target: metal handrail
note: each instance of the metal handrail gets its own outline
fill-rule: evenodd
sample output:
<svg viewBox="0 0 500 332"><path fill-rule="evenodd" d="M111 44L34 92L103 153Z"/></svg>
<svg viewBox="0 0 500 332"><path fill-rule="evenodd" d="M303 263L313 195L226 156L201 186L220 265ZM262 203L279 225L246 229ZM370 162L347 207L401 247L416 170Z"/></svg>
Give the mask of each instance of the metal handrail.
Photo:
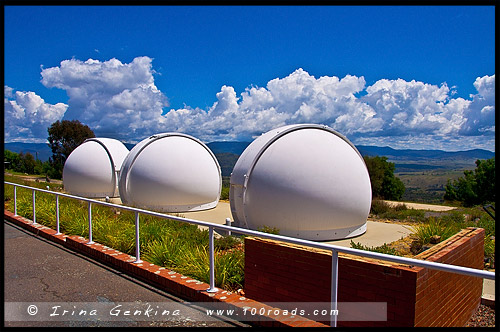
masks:
<svg viewBox="0 0 500 332"><path fill-rule="evenodd" d="M14 186L14 214L17 215L17 203L16 188L20 187L32 190L33 208L33 223L36 223L35 208L35 191L45 192L56 196L56 215L57 233L59 233L59 196L75 199L88 202L89 244L93 243L92 238L92 203L135 212L136 242L136 259L135 264L141 262L140 257L139 232L139 214L149 215L184 222L201 226L208 227L209 231L210 286L207 292L216 292L214 272L214 229L221 230L228 232L249 235L326 250L332 251L332 296L331 294L332 309L336 309L337 299L338 273L337 274L338 258L338 252L359 256L377 259L402 264L421 267L482 278L495 280L495 273L478 269L409 258L345 247L324 243L301 239L231 226L215 224L210 222L203 221L146 210L138 208L101 201L97 200L28 186L10 182L3 183ZM336 316L332 315L331 326L336 326Z"/></svg>

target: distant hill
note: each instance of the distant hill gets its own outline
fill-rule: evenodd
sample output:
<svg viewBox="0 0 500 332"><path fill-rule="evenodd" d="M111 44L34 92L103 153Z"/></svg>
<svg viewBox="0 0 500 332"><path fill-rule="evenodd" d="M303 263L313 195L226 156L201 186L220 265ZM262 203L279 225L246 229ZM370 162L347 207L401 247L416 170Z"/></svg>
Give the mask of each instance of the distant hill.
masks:
<svg viewBox="0 0 500 332"><path fill-rule="evenodd" d="M225 153L230 153L238 155L241 155L242 153L250 143L251 142L212 142L207 144L207 145L211 150L214 154Z"/></svg>
<svg viewBox="0 0 500 332"><path fill-rule="evenodd" d="M4 149L17 153L23 152L25 154L29 152L31 154L36 158L42 161L46 161L52 156L52 152L50 148L47 143L29 143L13 142L8 143L4 143Z"/></svg>
<svg viewBox="0 0 500 332"><path fill-rule="evenodd" d="M489 159L495 156L495 153L487 150L480 149L476 149L464 151L450 152L439 150L423 150L405 149L399 150L388 147L365 146L361 145L356 147L362 155L373 156L383 156L397 158L413 159L426 158L438 159L440 158L473 159Z"/></svg>
<svg viewBox="0 0 500 332"><path fill-rule="evenodd" d="M474 167L475 160L480 159L489 159L495 156L494 152L481 149L476 149L464 151L450 152L439 150L424 150L404 149L400 150L387 147L381 147L358 145L357 148L363 156L384 156L388 158L388 161L395 163L397 169L404 170L421 170L435 168L453 168ZM231 142L213 142L206 144L216 156L219 161L224 176L229 176L238 158L251 142L243 142L233 141ZM9 143L4 143L4 149L19 153L30 153L34 156L43 161L48 160L52 153L47 143L27 143L11 142ZM131 150L135 144L126 143L127 148Z"/></svg>

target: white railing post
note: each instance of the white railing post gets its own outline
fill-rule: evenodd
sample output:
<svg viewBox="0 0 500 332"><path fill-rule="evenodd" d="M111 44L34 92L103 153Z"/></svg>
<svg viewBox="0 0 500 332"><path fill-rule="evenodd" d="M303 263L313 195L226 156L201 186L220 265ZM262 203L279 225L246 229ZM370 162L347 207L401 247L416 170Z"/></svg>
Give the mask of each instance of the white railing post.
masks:
<svg viewBox="0 0 500 332"><path fill-rule="evenodd" d="M14 215L17 216L17 186L14 185Z"/></svg>
<svg viewBox="0 0 500 332"><path fill-rule="evenodd" d="M87 244L92 244L94 243L92 239L92 204L89 200L88 205L88 214L89 232L89 240Z"/></svg>
<svg viewBox="0 0 500 332"><path fill-rule="evenodd" d="M338 282L338 253L336 250L332 250L332 266L331 287L331 291L330 326L335 328L337 325L337 315L338 311L337 306Z"/></svg>
<svg viewBox="0 0 500 332"><path fill-rule="evenodd" d="M140 251L139 232L139 212L135 211L135 223L136 249L136 261L135 259L134 263L141 263L142 261L140 258Z"/></svg>
<svg viewBox="0 0 500 332"><path fill-rule="evenodd" d="M231 220L230 218L226 218L226 224L224 225L228 226L231 226ZM227 235L230 236L231 236L231 231L227 231Z"/></svg>
<svg viewBox="0 0 500 332"><path fill-rule="evenodd" d="M32 197L33 213L33 222L31 223L36 224L36 216L35 199L35 189L32 189Z"/></svg>
<svg viewBox="0 0 500 332"><path fill-rule="evenodd" d="M210 285L209 289L205 290L208 292L217 292L218 290L215 286L215 274L214 253L214 231L213 227L209 227L209 261Z"/></svg>
<svg viewBox="0 0 500 332"><path fill-rule="evenodd" d="M56 200L56 234L54 235L59 235L63 233L60 233L60 223L59 206L59 195L57 194L55 194Z"/></svg>

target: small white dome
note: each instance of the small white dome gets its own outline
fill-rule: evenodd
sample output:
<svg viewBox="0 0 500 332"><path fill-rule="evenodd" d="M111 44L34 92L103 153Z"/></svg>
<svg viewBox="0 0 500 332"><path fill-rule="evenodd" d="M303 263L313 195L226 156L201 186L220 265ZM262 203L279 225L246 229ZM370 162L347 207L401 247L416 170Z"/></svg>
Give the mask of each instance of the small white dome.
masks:
<svg viewBox="0 0 500 332"><path fill-rule="evenodd" d="M63 169L63 183L65 190L72 194L85 197L116 197L118 194L118 186L119 172L122 164L129 151L123 143L115 139L107 138L91 138L86 140L80 145L68 156Z"/></svg>
<svg viewBox="0 0 500 332"><path fill-rule="evenodd" d="M123 164L119 184L119 189L122 203L141 208L146 208L166 212L183 212L209 209L215 207L219 201L222 182L221 171L216 157L206 145L194 137L185 134L175 133L164 133L149 137L138 143L130 152Z"/></svg>
<svg viewBox="0 0 500 332"><path fill-rule="evenodd" d="M366 231L366 221L371 207L371 185L368 171L361 155L352 143L343 136L327 126L311 124L302 124L281 127L265 133L251 143L242 154L235 165L230 181L230 202L232 215L237 226L256 230L265 226L277 228L284 235L318 241L348 238L362 234Z"/></svg>

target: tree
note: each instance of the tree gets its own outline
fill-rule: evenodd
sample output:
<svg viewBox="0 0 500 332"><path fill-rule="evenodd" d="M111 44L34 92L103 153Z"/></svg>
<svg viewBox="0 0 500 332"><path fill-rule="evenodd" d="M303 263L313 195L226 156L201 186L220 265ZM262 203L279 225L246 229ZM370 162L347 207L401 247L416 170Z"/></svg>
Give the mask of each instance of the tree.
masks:
<svg viewBox="0 0 500 332"><path fill-rule="evenodd" d="M76 147L83 143L86 139L95 137L94 133L88 126L81 123L77 120L63 120L54 122L48 129L48 142L53 154L49 159L53 169L49 176L56 178L62 178L62 169L67 158Z"/></svg>
<svg viewBox="0 0 500 332"><path fill-rule="evenodd" d="M34 174L35 167L36 163L35 159L31 153L27 152L23 157L22 159L24 166L24 172L30 174Z"/></svg>
<svg viewBox="0 0 500 332"><path fill-rule="evenodd" d="M444 200L461 202L466 207L493 202L495 202L495 157L487 160L476 160L476 170L464 170L464 176L453 181L448 180L445 190Z"/></svg>
<svg viewBox="0 0 500 332"><path fill-rule="evenodd" d="M9 150L4 150L4 162L8 162L5 164L5 168L10 169L14 171L18 171L20 170L22 166L22 162L18 154Z"/></svg>
<svg viewBox="0 0 500 332"><path fill-rule="evenodd" d="M398 178L394 176L395 164L387 161L387 157L374 156L376 157L363 156L369 173L372 189L372 193L373 197L391 200L400 200L405 192L405 187L402 181Z"/></svg>
<svg viewBox="0 0 500 332"><path fill-rule="evenodd" d="M32 174L43 174L37 171L41 168L42 162L35 159L31 153L27 152L24 154L23 152L17 153L8 150L4 150L4 161L7 162L4 168L12 170L16 172Z"/></svg>

